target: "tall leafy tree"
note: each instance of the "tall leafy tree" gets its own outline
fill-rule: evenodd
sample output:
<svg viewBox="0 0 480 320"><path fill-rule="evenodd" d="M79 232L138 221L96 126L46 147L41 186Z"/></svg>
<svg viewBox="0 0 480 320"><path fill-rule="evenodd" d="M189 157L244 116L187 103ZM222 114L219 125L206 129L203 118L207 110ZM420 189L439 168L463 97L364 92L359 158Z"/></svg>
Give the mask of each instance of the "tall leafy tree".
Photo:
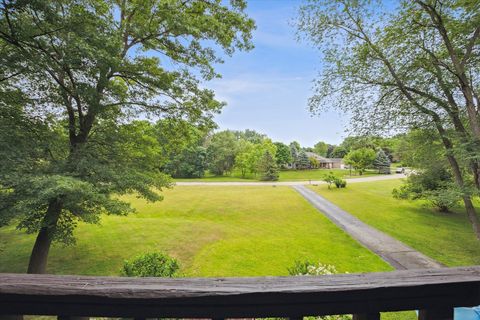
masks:
<svg viewBox="0 0 480 320"><path fill-rule="evenodd" d="M369 167L372 166L376 157L376 154L374 150L369 148L361 148L350 151L344 158L345 164L350 165L362 175L365 170Z"/></svg>
<svg viewBox="0 0 480 320"><path fill-rule="evenodd" d="M207 165L210 172L216 175L221 175L231 172L234 166L236 157L239 150L239 143L233 131L227 130L215 133L207 140Z"/></svg>
<svg viewBox="0 0 480 320"><path fill-rule="evenodd" d="M397 11L393 14L383 11L380 3L363 0L333 1L311 0L300 10L299 31L323 51L326 64L322 77L317 83L316 95L309 101L313 112L326 108L333 96L337 102L335 106L353 115L353 129L375 131L410 128L432 128L437 131L444 148L444 157L448 160L454 181L461 192L466 211L476 235L480 240L480 223L471 199L472 194L471 183L476 187L475 194L480 190L480 130L478 89L480 84L479 72L480 44L480 2L459 0L439 1L429 0L401 1ZM471 173L465 174L464 165Z"/></svg>
<svg viewBox="0 0 480 320"><path fill-rule="evenodd" d="M334 145L328 144L327 149L326 157L329 158L333 158L333 152L336 146Z"/></svg>
<svg viewBox="0 0 480 320"><path fill-rule="evenodd" d="M290 148L285 144L281 142L275 142L276 150L275 157L277 161L277 166L278 164L281 168L282 166L284 167L291 163L292 163L292 156L290 150Z"/></svg>
<svg viewBox="0 0 480 320"><path fill-rule="evenodd" d="M212 65L220 61L219 50L231 54L237 49L251 49L250 37L254 23L244 13L245 1L237 0L227 3L214 0L167 0L136 1L73 0L57 1L34 0L30 1L2 1L0 6L0 91L2 95L16 92L20 106L14 111L1 97L0 114L10 113L16 117L10 124L3 123L0 135L7 147L2 149L0 180L2 204L0 208L0 222L5 223L13 217L20 221L19 228L38 233L27 270L31 273L45 273L49 249L53 240L70 241L77 221L96 222L100 212L123 214L130 212L130 207L112 196L134 191L151 201L161 200L161 195L156 191L169 184L159 168L161 148L152 126L145 122L131 122L139 117L181 118L198 125L209 123L213 115L220 110L223 104L215 100L213 92L199 87L201 79L208 80L218 76ZM10 128L15 130L14 139L4 137L10 134ZM32 151L26 147L34 142L38 143ZM17 144L17 138L23 141L21 149Z"/></svg>
<svg viewBox="0 0 480 320"><path fill-rule="evenodd" d="M343 146L342 145L334 147L331 153L330 158L344 158L348 152L348 150Z"/></svg>
<svg viewBox="0 0 480 320"><path fill-rule="evenodd" d="M314 152L321 156L325 157L327 156L328 148L328 144L322 141L320 141L314 145Z"/></svg>
<svg viewBox="0 0 480 320"><path fill-rule="evenodd" d="M267 139L266 135L250 129L247 129L243 131L234 131L235 136L236 134L237 139L242 139L250 142L255 144L260 143L265 139Z"/></svg>
<svg viewBox="0 0 480 320"><path fill-rule="evenodd" d="M242 150L243 151L239 152L235 159L235 163L236 167L240 169L244 178L246 171L256 176L259 171L261 159L267 151L273 158L276 152L276 147L270 139L264 139L259 143L255 144L248 141L242 140L239 141L239 145Z"/></svg>
<svg viewBox="0 0 480 320"><path fill-rule="evenodd" d="M165 166L165 171L175 178L200 178L205 175L206 165L206 148L202 146L197 146L193 145L195 146L190 146L185 149L179 154L172 157Z"/></svg>
<svg viewBox="0 0 480 320"><path fill-rule="evenodd" d="M241 174L242 178L245 178L247 173L252 170L251 155L255 147L255 146L252 142L244 140L240 140L238 144L238 153L235 158L235 168L239 170Z"/></svg>

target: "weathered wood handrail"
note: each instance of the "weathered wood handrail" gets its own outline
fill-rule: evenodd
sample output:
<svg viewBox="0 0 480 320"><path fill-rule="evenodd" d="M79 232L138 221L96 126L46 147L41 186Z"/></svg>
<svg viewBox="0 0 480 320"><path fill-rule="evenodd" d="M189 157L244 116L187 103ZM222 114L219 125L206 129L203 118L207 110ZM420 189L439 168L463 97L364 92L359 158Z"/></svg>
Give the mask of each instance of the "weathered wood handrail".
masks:
<svg viewBox="0 0 480 320"><path fill-rule="evenodd" d="M234 278L134 278L9 274L0 274L0 315L19 314L124 317L205 318L289 317L294 318L334 314L354 314L356 319L377 319L380 311L421 310L420 319L452 319L453 307L480 305L480 266L471 267L399 271L382 273L348 274L324 276Z"/></svg>

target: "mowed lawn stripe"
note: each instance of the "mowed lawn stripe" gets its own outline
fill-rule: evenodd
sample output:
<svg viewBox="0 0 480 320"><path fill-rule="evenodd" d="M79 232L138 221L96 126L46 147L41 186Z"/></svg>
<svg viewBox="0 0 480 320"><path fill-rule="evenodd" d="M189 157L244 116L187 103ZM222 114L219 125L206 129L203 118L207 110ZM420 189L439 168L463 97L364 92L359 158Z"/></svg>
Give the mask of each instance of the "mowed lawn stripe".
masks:
<svg viewBox="0 0 480 320"><path fill-rule="evenodd" d="M460 207L455 209L452 213L441 213L427 206L424 201L397 200L392 197L392 190L402 184L402 180L387 180L381 181L357 183L348 185L346 189L339 189L333 188L329 190L326 185L308 186L313 190L346 211L354 215L364 222L390 235L432 258L448 266L455 266L476 265L480 264L480 241L476 240L471 226L465 213Z"/></svg>
<svg viewBox="0 0 480 320"><path fill-rule="evenodd" d="M137 209L137 213L125 217L104 216L101 225L80 224L76 231L77 245L66 247L57 244L51 250L48 273L66 274L119 275L124 260L141 253L152 251L163 251L179 259L185 276L241 276L288 275L287 269L298 258L335 265L340 272L363 272L389 270L393 269L374 254L363 247L328 220L290 187L178 187L165 191L165 201L149 203L132 195L124 197ZM0 272L24 272L34 238L10 227L0 228Z"/></svg>

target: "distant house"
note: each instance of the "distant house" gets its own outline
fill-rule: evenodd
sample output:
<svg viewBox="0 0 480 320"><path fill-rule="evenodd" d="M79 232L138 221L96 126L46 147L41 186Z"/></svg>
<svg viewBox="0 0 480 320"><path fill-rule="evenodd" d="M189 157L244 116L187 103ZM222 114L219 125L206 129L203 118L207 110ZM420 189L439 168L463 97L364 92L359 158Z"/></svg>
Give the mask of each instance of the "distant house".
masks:
<svg viewBox="0 0 480 320"><path fill-rule="evenodd" d="M315 159L318 164L318 168L331 169L345 169L345 166L342 158L326 158L312 152L306 152L307 156L311 158Z"/></svg>

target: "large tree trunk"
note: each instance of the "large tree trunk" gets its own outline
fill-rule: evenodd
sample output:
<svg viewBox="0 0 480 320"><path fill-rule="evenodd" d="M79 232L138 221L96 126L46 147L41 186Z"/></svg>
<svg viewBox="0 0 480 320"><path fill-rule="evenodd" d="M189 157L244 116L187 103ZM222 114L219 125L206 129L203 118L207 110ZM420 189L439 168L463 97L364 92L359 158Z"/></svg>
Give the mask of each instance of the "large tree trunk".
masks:
<svg viewBox="0 0 480 320"><path fill-rule="evenodd" d="M462 173L459 165L456 159L453 155L453 147L451 141L447 137L443 128L440 124L436 123L437 130L439 131L442 141L447 151L447 158L451 166L455 181L458 186L463 190L465 185ZM465 207L467 215L473 228L474 233L478 240L480 240L480 222L473 204L469 195L465 194L462 197Z"/></svg>
<svg viewBox="0 0 480 320"><path fill-rule="evenodd" d="M58 198L50 202L45 216L42 222L42 226L38 234L31 254L27 273L42 274L46 272L48 256L53 237L62 208L62 203Z"/></svg>
<svg viewBox="0 0 480 320"><path fill-rule="evenodd" d="M479 241L480 239L480 221L472 202L470 197L468 196L464 196L463 199L467 213L469 219L471 223L476 236Z"/></svg>
<svg viewBox="0 0 480 320"><path fill-rule="evenodd" d="M473 176L475 186L479 191L480 189L480 168L477 162L476 161L472 161L471 165L471 169Z"/></svg>

